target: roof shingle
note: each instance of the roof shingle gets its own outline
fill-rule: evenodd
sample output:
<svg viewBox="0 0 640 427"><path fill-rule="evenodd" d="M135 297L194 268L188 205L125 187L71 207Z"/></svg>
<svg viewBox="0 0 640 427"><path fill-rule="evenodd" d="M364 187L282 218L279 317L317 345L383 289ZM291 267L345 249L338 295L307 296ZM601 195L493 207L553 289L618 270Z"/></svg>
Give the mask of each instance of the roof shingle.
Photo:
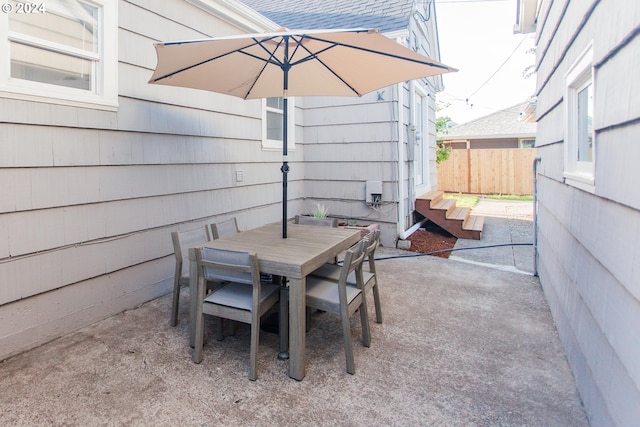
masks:
<svg viewBox="0 0 640 427"><path fill-rule="evenodd" d="M439 135L445 140L454 139L476 139L500 137L516 137L535 136L536 132L536 123L527 123L519 119L521 114L529 103L528 101L523 103L512 106L489 115L450 128L446 134Z"/></svg>
<svg viewBox="0 0 640 427"><path fill-rule="evenodd" d="M346 0L240 0L240 1L281 26L291 29L320 29L375 28L383 32L402 30L407 28L412 9L413 0L364 0L360 1Z"/></svg>

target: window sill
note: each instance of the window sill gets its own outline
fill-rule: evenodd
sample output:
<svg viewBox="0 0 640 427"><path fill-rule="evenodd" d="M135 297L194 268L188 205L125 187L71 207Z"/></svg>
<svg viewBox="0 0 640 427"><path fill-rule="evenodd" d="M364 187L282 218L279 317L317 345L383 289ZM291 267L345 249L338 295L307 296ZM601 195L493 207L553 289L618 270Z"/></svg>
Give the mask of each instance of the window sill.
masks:
<svg viewBox="0 0 640 427"><path fill-rule="evenodd" d="M262 147L263 151L282 151L282 142L280 141L263 140ZM290 144L287 149L287 151L295 151L295 145Z"/></svg>
<svg viewBox="0 0 640 427"><path fill-rule="evenodd" d="M564 172L563 174L564 182L567 184L591 193L595 193L595 180L593 175L591 174L572 172Z"/></svg>
<svg viewBox="0 0 640 427"><path fill-rule="evenodd" d="M37 91L30 88L16 87L5 87L0 89L0 98L5 98L18 100L60 105L110 111L118 111L118 107L117 96L114 100L101 97L94 94L71 95L63 92L57 93L43 94L41 90Z"/></svg>

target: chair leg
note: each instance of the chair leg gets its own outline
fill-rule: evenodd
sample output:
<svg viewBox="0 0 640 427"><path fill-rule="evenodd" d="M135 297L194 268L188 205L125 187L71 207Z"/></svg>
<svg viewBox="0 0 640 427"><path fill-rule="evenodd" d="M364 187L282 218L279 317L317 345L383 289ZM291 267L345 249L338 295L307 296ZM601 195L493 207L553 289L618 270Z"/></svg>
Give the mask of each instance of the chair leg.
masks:
<svg viewBox="0 0 640 427"><path fill-rule="evenodd" d="M190 292L194 292L194 295L197 299L197 305L195 311L195 316L192 318L195 319L194 350L192 358L193 362L198 363L202 362L202 355L204 339L204 324L203 301L205 294L205 283L199 280L195 289L190 289Z"/></svg>
<svg viewBox="0 0 640 427"><path fill-rule="evenodd" d="M251 381L255 381L257 377L257 351L259 343L259 335L260 325L259 320L251 325L251 333L250 356L250 365L249 378Z"/></svg>
<svg viewBox="0 0 640 427"><path fill-rule="evenodd" d="M204 326L203 317L204 316L200 315L196 323L196 329L195 344L194 351L192 359L194 363L201 363L202 359L203 344Z"/></svg>
<svg viewBox="0 0 640 427"><path fill-rule="evenodd" d="M221 342L224 338L224 321L221 317L217 317L215 318L216 326L216 340Z"/></svg>
<svg viewBox="0 0 640 427"><path fill-rule="evenodd" d="M371 339L368 318L368 311L366 301L363 294L362 304L360 306L360 312L362 331L362 339L364 347L370 347L371 343Z"/></svg>
<svg viewBox="0 0 640 427"><path fill-rule="evenodd" d="M173 293L172 308L171 316L170 321L170 326L177 326L178 311L179 307L180 285L180 276L178 275L174 281Z"/></svg>
<svg viewBox="0 0 640 427"><path fill-rule="evenodd" d="M376 278L376 282L373 287L373 291L375 307L376 315L376 322L379 323L383 323L383 317L381 307L381 301L379 293L379 289L377 284L377 280Z"/></svg>
<svg viewBox="0 0 640 427"><path fill-rule="evenodd" d="M348 316L342 316L342 321L344 341L345 348L346 364L346 369L347 373L351 374L355 374L355 366L353 350L351 332L350 321Z"/></svg>
<svg viewBox="0 0 640 427"><path fill-rule="evenodd" d="M234 320L229 320L229 333L231 336L235 336L237 332L237 322L233 321Z"/></svg>

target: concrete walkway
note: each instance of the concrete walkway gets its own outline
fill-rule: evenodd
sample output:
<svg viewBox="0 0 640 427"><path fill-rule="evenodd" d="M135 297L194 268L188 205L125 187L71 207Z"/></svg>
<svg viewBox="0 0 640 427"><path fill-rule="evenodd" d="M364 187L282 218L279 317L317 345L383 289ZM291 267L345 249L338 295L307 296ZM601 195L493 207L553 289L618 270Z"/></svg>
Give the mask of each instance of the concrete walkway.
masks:
<svg viewBox="0 0 640 427"><path fill-rule="evenodd" d="M474 263L500 269L528 274L532 274L534 270L533 257L533 203L529 201L513 201L495 200L482 198L472 210L472 214L486 217L485 218L482 240L458 239L449 259Z"/></svg>
<svg viewBox="0 0 640 427"><path fill-rule="evenodd" d="M420 256L395 249L381 248L377 262L384 305L384 324L371 323L372 347L362 347L358 314L351 318L357 374L346 374L341 327L337 318L329 313L314 314L312 330L307 334L306 378L300 383L287 377L287 362L277 360L277 336L262 332L258 358L258 381L248 381L249 329L240 325L237 334L219 342L211 337L212 323L208 323L203 363L196 365L190 359L187 322L187 289L183 289L179 327L169 327L170 294L0 363L0 426L40 426L59 425L80 426L334 426L588 426L587 420L537 277L429 256ZM370 314L373 319L373 306L370 300Z"/></svg>

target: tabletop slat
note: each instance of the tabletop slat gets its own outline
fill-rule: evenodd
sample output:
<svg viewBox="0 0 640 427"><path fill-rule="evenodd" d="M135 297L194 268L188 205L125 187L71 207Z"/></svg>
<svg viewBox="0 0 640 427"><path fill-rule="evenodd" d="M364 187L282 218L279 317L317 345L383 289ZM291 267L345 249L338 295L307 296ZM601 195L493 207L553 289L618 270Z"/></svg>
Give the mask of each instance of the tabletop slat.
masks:
<svg viewBox="0 0 640 427"><path fill-rule="evenodd" d="M288 224L288 235L286 240L281 237L281 224L271 224L234 234L220 239L208 242L203 246L225 249L257 252L261 272L296 278L302 278L332 258L335 254L347 249L361 239L359 230L292 224Z"/></svg>

